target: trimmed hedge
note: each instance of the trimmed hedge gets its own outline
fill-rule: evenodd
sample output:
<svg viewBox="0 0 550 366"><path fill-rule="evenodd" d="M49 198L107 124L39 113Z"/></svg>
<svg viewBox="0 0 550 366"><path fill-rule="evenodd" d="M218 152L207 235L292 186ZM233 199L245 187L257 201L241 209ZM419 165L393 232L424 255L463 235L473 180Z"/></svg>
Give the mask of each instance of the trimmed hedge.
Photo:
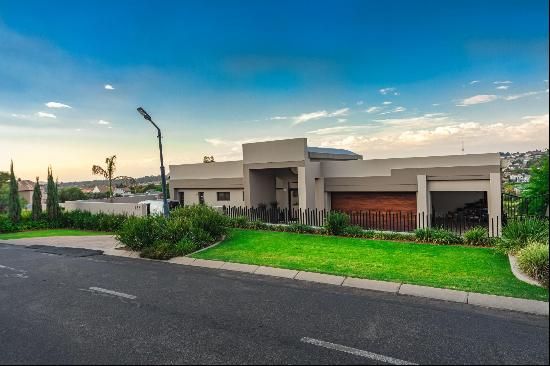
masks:
<svg viewBox="0 0 550 366"><path fill-rule="evenodd" d="M44 212L37 221L33 219L30 213L24 213L20 221L16 223L11 222L7 215L0 215L0 233L4 233L44 229L77 229L93 231L97 231L114 232L120 229L127 218L125 215L117 215L101 213L96 214L92 214L88 212L80 211L73 211L69 212L62 212L56 220L49 220Z"/></svg>

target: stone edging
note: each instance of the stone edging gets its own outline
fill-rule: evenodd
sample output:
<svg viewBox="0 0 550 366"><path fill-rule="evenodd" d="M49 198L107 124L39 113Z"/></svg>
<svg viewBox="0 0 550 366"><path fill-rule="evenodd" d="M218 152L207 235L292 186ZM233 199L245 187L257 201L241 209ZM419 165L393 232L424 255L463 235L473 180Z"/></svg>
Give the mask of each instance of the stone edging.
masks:
<svg viewBox="0 0 550 366"><path fill-rule="evenodd" d="M541 287L543 287L540 283L532 278L526 274L519 268L516 257L510 254L508 256L510 264L511 270L515 277L521 281L525 282L529 284Z"/></svg>

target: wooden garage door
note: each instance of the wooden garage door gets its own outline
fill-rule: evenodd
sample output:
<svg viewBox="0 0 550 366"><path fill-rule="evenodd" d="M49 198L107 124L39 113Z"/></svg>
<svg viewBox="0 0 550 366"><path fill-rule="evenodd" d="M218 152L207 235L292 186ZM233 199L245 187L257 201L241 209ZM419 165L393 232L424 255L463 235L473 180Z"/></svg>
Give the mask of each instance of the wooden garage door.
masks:
<svg viewBox="0 0 550 366"><path fill-rule="evenodd" d="M349 211L371 211L392 212L403 211L416 213L416 192L331 192L331 206L332 210Z"/></svg>

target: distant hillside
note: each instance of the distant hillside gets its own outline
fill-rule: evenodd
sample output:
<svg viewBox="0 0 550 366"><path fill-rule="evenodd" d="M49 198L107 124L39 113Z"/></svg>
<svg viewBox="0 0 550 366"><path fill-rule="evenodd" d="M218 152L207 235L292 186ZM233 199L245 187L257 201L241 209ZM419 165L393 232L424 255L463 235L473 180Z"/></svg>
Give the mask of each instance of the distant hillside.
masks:
<svg viewBox="0 0 550 366"><path fill-rule="evenodd" d="M59 182L60 187L74 186L83 188L86 187L93 187L97 185L108 185L108 180L90 180L86 181ZM146 176L138 178L134 178L137 184L145 184L154 183L159 184L161 180L160 174L156 176Z"/></svg>

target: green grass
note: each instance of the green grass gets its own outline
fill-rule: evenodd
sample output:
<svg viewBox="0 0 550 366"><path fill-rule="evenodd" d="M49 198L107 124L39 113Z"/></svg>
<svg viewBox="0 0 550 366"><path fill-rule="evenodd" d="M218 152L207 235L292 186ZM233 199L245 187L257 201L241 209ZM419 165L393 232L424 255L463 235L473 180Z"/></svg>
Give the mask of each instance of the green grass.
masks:
<svg viewBox="0 0 550 366"><path fill-rule="evenodd" d="M548 290L522 282L515 278L511 271L507 257L491 248L485 248L421 244L289 233L233 229L225 242L213 248L193 255L196 258L219 260L340 275L379 280L399 282L491 294L548 301Z"/></svg>
<svg viewBox="0 0 550 366"><path fill-rule="evenodd" d="M0 234L0 239L13 239L28 238L41 237L64 236L84 236L107 235L112 235L112 233L104 232L90 231L67 229L48 229L44 230L38 230L28 231L9 233L4 233Z"/></svg>

